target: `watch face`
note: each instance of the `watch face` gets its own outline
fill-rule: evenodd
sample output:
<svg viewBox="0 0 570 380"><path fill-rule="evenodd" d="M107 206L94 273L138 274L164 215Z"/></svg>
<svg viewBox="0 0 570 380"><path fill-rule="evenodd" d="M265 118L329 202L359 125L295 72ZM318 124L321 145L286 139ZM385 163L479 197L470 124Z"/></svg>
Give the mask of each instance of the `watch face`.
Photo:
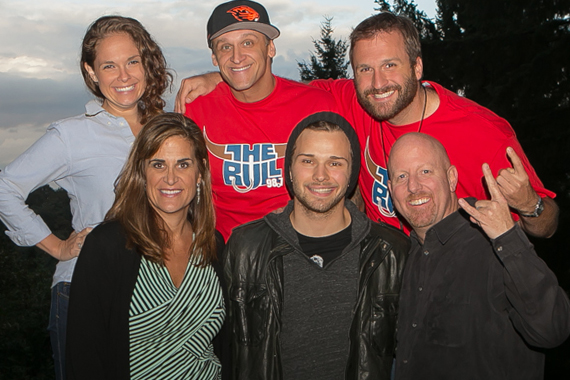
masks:
<svg viewBox="0 0 570 380"><path fill-rule="evenodd" d="M540 197L539 201L536 208L535 213L536 216L540 216L544 209L544 207L542 197Z"/></svg>

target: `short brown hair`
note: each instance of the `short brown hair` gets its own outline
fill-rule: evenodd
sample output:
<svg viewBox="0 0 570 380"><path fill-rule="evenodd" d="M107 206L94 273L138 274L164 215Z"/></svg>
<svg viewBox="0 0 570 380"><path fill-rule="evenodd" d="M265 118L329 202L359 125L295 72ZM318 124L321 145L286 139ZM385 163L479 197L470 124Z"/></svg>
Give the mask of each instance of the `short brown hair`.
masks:
<svg viewBox="0 0 570 380"><path fill-rule="evenodd" d="M364 20L356 26L350 35L350 50L349 54L351 61L354 47L356 43L361 40L371 39L379 33L390 33L394 31L400 32L404 39L405 43L405 48L410 61L411 67L415 67L416 59L422 57L421 46L419 34L417 29L409 18L395 15L389 12L381 12Z"/></svg>
<svg viewBox="0 0 570 380"><path fill-rule="evenodd" d="M179 136L189 141L193 147L199 172L201 176L199 203L196 197L191 201L188 216L195 235L189 254L199 259L199 265L204 266L216 259L215 240L215 215L212 197L211 178L207 149L202 132L193 121L180 114L172 113L163 113L152 118L142 129L136 139L124 168L116 182L116 200L104 219L120 221L127 235L128 248L136 248L146 258L151 261L164 264L165 256L164 248L170 246L170 238L164 227L164 223L149 202L146 191L145 164L160 148L169 137Z"/></svg>
<svg viewBox="0 0 570 380"><path fill-rule="evenodd" d="M110 35L120 33L126 33L131 37L139 51L145 72L146 88L138 104L138 110L142 125L151 117L161 112L165 106L165 102L162 98L163 93L172 85L172 75L167 68L167 64L161 49L141 23L133 18L118 16L103 16L91 24L86 33L82 43L80 67L85 83L91 92L97 97L104 100L105 98L98 85L93 81L85 68L85 63L93 68L96 57L96 50L99 42Z"/></svg>

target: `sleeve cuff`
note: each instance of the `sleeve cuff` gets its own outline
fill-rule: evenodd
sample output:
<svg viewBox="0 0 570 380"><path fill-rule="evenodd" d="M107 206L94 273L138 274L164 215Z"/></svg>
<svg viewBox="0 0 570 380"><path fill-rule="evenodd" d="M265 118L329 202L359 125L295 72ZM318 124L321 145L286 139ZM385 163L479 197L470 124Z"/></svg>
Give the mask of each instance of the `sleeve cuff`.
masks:
<svg viewBox="0 0 570 380"><path fill-rule="evenodd" d="M43 220L39 215L35 215L34 218L24 225L17 231L11 231L9 230L5 231L6 235L18 246L34 246L40 242L52 233Z"/></svg>
<svg viewBox="0 0 570 380"><path fill-rule="evenodd" d="M518 254L529 249L532 245L524 232L518 224L517 222L514 227L509 230L495 239L491 239L494 250L501 260L509 256Z"/></svg>

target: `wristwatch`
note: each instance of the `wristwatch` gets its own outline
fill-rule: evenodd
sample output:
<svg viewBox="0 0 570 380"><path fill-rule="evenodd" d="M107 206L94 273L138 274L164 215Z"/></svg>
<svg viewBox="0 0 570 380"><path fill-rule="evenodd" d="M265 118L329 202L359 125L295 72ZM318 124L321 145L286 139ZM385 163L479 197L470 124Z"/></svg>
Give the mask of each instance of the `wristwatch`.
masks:
<svg viewBox="0 0 570 380"><path fill-rule="evenodd" d="M540 216L544 209L544 207L542 197L539 196L539 199L536 205L535 204L535 209L533 213L531 214L524 214L520 213L521 216L525 217L532 218Z"/></svg>

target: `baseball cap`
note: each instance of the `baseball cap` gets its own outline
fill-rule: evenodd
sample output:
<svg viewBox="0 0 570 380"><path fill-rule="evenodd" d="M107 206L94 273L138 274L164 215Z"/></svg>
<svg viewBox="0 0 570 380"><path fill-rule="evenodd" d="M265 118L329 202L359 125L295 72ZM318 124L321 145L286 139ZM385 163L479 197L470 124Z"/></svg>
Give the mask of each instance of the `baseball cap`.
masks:
<svg viewBox="0 0 570 380"><path fill-rule="evenodd" d="M275 26L271 25L267 11L262 5L256 2L247 0L234 0L218 5L214 10L207 23L207 36L209 48L211 45L211 41L217 37L227 32L244 29L257 31L265 35L272 40L280 36L280 32Z"/></svg>

